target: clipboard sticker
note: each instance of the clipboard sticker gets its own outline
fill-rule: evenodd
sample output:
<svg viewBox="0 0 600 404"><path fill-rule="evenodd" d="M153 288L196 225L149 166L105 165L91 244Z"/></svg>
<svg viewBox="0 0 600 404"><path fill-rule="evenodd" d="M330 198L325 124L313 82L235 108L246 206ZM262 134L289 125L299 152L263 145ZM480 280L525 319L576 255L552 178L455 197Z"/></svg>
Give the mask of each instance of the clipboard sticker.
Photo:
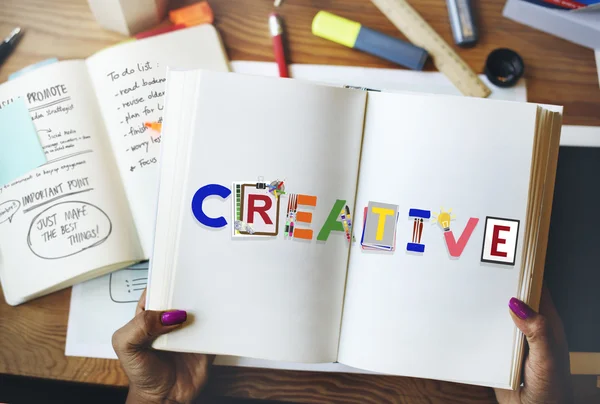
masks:
<svg viewBox="0 0 600 404"><path fill-rule="evenodd" d="M270 191L268 183L262 182L238 182L233 184L235 191L235 200L233 208L234 221L233 232L233 237L264 236L277 236L279 228L280 199L276 193Z"/></svg>

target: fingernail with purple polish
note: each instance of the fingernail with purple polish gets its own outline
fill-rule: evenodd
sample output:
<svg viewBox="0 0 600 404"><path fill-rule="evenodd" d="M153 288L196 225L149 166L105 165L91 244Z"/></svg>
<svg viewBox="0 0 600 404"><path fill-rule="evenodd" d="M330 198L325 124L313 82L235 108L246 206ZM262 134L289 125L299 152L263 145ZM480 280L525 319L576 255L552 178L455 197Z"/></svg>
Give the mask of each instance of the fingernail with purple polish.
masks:
<svg viewBox="0 0 600 404"><path fill-rule="evenodd" d="M531 308L525 303L513 297L509 302L509 307L515 315L516 315L521 319L525 320L531 317L535 314L535 311Z"/></svg>
<svg viewBox="0 0 600 404"><path fill-rule="evenodd" d="M161 318L161 323L165 326L170 326L180 324L187 320L187 312L180 310L173 310L175 311L170 311L162 313Z"/></svg>

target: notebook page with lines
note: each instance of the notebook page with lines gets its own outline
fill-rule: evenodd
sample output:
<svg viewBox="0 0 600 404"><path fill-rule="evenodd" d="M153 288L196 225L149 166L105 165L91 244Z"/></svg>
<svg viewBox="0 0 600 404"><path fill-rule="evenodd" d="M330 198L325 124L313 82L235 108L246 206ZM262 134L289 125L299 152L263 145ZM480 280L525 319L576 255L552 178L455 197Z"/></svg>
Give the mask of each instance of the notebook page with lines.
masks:
<svg viewBox="0 0 600 404"><path fill-rule="evenodd" d="M67 61L48 66L0 86L0 103L22 97L28 104L31 116L47 158L47 163L0 189L0 276L6 301L14 305L72 284L81 279L90 278L139 260L143 257L113 156L107 142L106 131L85 63L81 61ZM7 214L4 208L12 204L18 208Z"/></svg>
<svg viewBox="0 0 600 404"><path fill-rule="evenodd" d="M145 126L147 122L161 121L167 69L169 62L184 67L228 71L227 59L215 27L207 24L133 42L120 44L101 51L84 61L63 61L39 69L0 86L0 108L20 98L25 100L48 161L43 165L0 189L0 277L7 303L15 305L149 258L151 252L158 176L157 171L161 138L160 133ZM28 268L27 276L23 276L23 268Z"/></svg>

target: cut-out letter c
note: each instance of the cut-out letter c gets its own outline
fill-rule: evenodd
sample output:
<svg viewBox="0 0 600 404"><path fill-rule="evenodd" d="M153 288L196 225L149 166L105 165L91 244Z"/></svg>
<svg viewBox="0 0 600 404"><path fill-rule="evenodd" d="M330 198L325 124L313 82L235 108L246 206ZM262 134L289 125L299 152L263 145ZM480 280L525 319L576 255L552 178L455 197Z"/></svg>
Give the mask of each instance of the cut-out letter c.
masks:
<svg viewBox="0 0 600 404"><path fill-rule="evenodd" d="M196 219L202 224L208 227L215 228L221 228L226 226L227 222L225 218L221 216L217 218L212 218L206 215L203 210L203 203L206 198L210 196L218 196L225 200L231 193L230 189L218 184L210 184L204 186L197 190L192 199L192 211Z"/></svg>

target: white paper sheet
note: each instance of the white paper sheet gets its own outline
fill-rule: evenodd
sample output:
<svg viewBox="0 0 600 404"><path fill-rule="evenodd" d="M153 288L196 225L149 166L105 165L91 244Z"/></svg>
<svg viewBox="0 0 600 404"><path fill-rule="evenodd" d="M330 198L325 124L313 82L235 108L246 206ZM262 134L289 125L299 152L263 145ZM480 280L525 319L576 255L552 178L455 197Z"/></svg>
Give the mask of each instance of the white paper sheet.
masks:
<svg viewBox="0 0 600 404"><path fill-rule="evenodd" d="M148 270L148 263L144 262L130 267L92 280L73 287L70 307L65 355L116 359L117 357L112 347L111 340L113 333L132 319L134 315L137 303L146 286Z"/></svg>
<svg viewBox="0 0 600 404"><path fill-rule="evenodd" d="M67 334L67 346L66 355L74 356L116 358L111 345L111 335L132 317L135 311L135 304L115 304L106 292L107 276L104 281L95 280L73 287L71 309ZM415 72L404 70L322 65L290 65L291 74L295 78L334 85L348 85L393 91L407 91L454 95L461 95L454 86L443 74L434 72ZM268 361L226 356L216 358L215 364L221 365L301 370L370 373L336 363L324 364L304 364ZM263 62L234 61L230 63L234 72L238 73L268 76L277 76L277 68L275 63ZM516 87L509 89L501 89L494 87L490 98L526 102L526 83L522 79ZM122 317L113 313L119 310L123 313ZM82 328L88 328L87 332L81 332ZM84 306L85 310L73 309ZM481 75L484 81L488 79Z"/></svg>
<svg viewBox="0 0 600 404"><path fill-rule="evenodd" d="M406 70L357 67L353 66L316 65L304 64L291 64L290 69L291 77L296 79L307 80L325 84L340 86L348 85L386 91L400 92L413 92L452 95L461 96L460 92L443 73L435 72L418 72ZM492 85L485 75L480 75L481 80L493 91L489 99L525 102L527 99L526 81L522 78L515 87L503 89ZM231 65L233 71L237 73L276 77L278 73L277 64L269 62L233 61Z"/></svg>

